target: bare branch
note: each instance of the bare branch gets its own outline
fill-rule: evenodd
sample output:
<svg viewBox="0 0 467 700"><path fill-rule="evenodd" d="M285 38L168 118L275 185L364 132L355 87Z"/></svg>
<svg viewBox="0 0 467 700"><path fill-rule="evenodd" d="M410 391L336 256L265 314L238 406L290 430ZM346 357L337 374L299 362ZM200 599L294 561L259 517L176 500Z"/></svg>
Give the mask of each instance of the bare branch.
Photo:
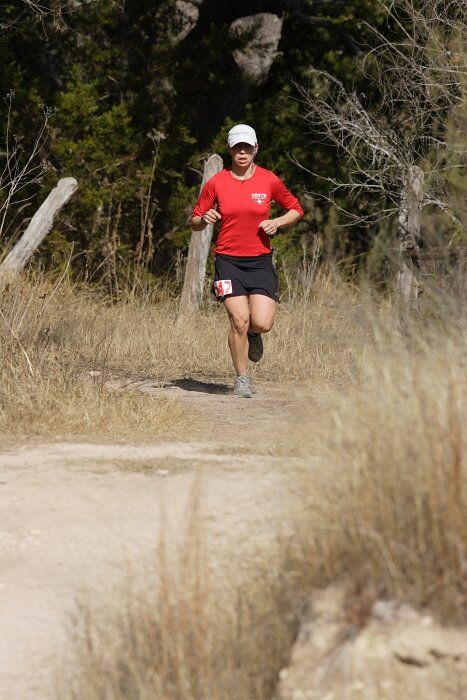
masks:
<svg viewBox="0 0 467 700"><path fill-rule="evenodd" d="M365 97L325 71L310 68L308 86L295 84L304 119L314 140L335 147L345 166L347 180L325 179L329 186L327 197L335 204L344 192L350 197L367 194L370 210L367 218L374 220L376 205L384 215L401 207L406 192L408 174L423 162L424 171L420 205L443 202L444 192L440 174L446 162L452 167L452 157L460 159L465 155L465 147L450 143L444 136L450 116L465 96L467 77L465 38L467 34L467 4L462 0L378 0L381 10L387 15L388 35L364 22L371 45L361 63L363 72L372 85L372 105L367 107ZM389 37L391 30L399 34L396 42ZM355 215L346 211L349 222L355 222Z"/></svg>
<svg viewBox="0 0 467 700"><path fill-rule="evenodd" d="M0 9L0 35L10 32L19 30L26 22L31 20L44 24L45 20L50 19L58 26L66 26L65 20L65 16L74 10L74 8L80 4L77 0L53 0L46 2L43 0L13 0L1 4L5 6Z"/></svg>
<svg viewBox="0 0 467 700"><path fill-rule="evenodd" d="M14 92L10 91L6 98L8 106L5 134L4 152L0 152L0 241L4 233L7 215L11 212L12 208L30 200L34 195L30 188L34 185L40 185L45 174L48 170L48 165L46 161L40 154L45 144L47 138L51 111L43 105L43 121L35 137L29 152L26 152L22 144L23 139L17 135L12 133L12 109L14 97Z"/></svg>

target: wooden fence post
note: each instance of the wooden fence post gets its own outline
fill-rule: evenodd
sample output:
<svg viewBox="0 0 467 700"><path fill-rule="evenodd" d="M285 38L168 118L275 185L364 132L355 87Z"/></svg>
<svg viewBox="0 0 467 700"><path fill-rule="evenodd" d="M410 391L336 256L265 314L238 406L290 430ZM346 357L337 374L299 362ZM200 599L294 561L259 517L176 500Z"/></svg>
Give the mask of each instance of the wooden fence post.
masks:
<svg viewBox="0 0 467 700"><path fill-rule="evenodd" d="M207 261L213 230L213 225L208 225L201 231L193 231L191 236L180 305L180 314L199 309L202 298ZM223 168L223 162L221 157L216 154L212 154L205 162L201 189L209 179Z"/></svg>
<svg viewBox="0 0 467 700"><path fill-rule="evenodd" d="M396 280L396 290L406 302L416 299L419 295L420 289L418 274L420 267L420 238L421 208L424 192L424 172L417 165L411 165L408 170L402 198L402 202L399 217L398 235L399 239L400 251L399 269Z"/></svg>
<svg viewBox="0 0 467 700"><path fill-rule="evenodd" d="M42 204L34 215L21 238L14 246L0 265L0 281L18 276L34 252L52 228L54 219L56 215L70 199L77 189L78 184L75 178L69 177L61 179Z"/></svg>

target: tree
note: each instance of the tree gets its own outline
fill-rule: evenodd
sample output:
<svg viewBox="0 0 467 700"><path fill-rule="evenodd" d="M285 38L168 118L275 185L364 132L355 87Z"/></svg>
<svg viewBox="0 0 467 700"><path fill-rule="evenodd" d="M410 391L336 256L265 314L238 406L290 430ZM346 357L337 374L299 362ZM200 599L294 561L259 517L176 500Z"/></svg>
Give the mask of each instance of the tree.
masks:
<svg viewBox="0 0 467 700"><path fill-rule="evenodd" d="M42 23L47 19L52 18L55 23L64 23L64 18L72 9L72 4L71 0L52 0L47 2L43 0L6 0L0 10L0 35L5 33L17 31L27 23L31 21Z"/></svg>
<svg viewBox="0 0 467 700"><path fill-rule="evenodd" d="M49 126L50 112L46 107L42 106L43 121L33 138L30 146L25 146L23 138L15 132L12 117L12 108L14 101L14 92L10 91L6 97L7 113L4 141L0 155L0 241L4 247L6 238L13 238L15 233L14 227L18 225L17 216L33 198L42 182L49 166L41 153L47 138Z"/></svg>
<svg viewBox="0 0 467 700"><path fill-rule="evenodd" d="M235 3L221 3L216 0L175 3L171 0L136 0L130 3L113 0L41 0L37 7L50 9L63 5L62 19L49 13L37 17L21 0L7 0L0 9L0 17L12 16L19 7L28 9L14 31L7 31L0 37L0 94L15 90L15 129L24 135L24 149L32 149L32 137L40 129L40 104L51 106L50 137L41 152L52 168L45 185L53 187L58 177L75 176L81 184L76 197L58 219L41 252L44 264L59 264L73 245L73 270L89 278L93 270L102 275L108 248L115 252L121 277L127 277L128 265L141 259L152 274L171 267L177 248L186 252L191 235L186 220L200 183L203 160L215 151L226 157L225 138L228 128L239 120L253 123L261 140L259 163L283 176L297 193L320 184L291 163L287 153L294 153L309 169L333 176L338 172L339 162L329 144L311 150L293 96L292 77L301 80L310 64L325 68L345 81L353 78L366 85L366 77L357 76L359 20L379 24L374 0L239 0ZM262 12L273 13L283 19L279 48L263 85L248 85L232 56L238 46L229 29L236 20ZM310 213L296 227L277 239L278 256L286 257L292 267L301 256L302 240L309 244L318 218ZM154 252L149 263L146 253L141 257L141 211L148 211L146 249ZM157 151L157 169L153 170L154 146L150 133L165 135ZM0 121L6 117L6 109L0 100ZM148 191L151 202L148 210L145 205Z"/></svg>
<svg viewBox="0 0 467 700"><path fill-rule="evenodd" d="M363 95L328 72L317 68L310 69L308 85L297 85L304 110L303 116L316 140L332 144L344 160L346 178L325 177L330 187L326 196L353 224L372 223L397 216L400 253L397 289L406 298L417 297L419 288L417 271L420 267L420 218L423 207L436 207L454 217L445 186L445 172L462 162L464 150L446 136L450 117L462 101L465 91L467 72L463 42L467 32L467 7L462 0L396 0L380 2L381 8L386 14L389 32L385 34L364 21L371 45L362 59L362 69L370 82L371 92Z"/></svg>

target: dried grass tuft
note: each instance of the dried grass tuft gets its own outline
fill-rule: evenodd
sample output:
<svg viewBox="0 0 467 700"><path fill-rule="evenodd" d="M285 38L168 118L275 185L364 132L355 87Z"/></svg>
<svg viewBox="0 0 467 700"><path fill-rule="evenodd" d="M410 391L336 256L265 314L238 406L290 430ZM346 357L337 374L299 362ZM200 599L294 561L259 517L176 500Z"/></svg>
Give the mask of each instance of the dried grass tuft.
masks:
<svg viewBox="0 0 467 700"><path fill-rule="evenodd" d="M219 700L265 700L272 696L280 669L286 664L297 626L297 616L284 579L276 575L282 566L269 570L249 572L247 579L234 572L231 566L219 566L219 559L209 552L198 502L198 488L194 489L191 513L185 537L176 541L169 537L167 528L163 527L154 566L131 570L124 583L101 603L85 601L77 610L72 642L68 656L62 665L56 689L59 700L111 698L117 700L186 700L196 698L215 698Z"/></svg>
<svg viewBox="0 0 467 700"><path fill-rule="evenodd" d="M466 390L465 321L445 299L445 315L431 319L402 315L392 312L372 314L372 333L361 354L354 358L356 376L343 387L331 388L314 399L314 406L295 432L295 451L309 458L310 467L303 476L296 566L305 576L305 585L313 586L344 578L358 586L370 586L380 595L389 595L437 610L444 618L467 619L467 510L465 444L465 400Z"/></svg>

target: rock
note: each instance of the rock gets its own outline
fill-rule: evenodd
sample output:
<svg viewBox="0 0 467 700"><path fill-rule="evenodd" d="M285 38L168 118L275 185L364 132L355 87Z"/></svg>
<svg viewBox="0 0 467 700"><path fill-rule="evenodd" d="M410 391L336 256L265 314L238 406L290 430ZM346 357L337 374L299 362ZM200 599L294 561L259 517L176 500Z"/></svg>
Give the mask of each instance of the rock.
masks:
<svg viewBox="0 0 467 700"><path fill-rule="evenodd" d="M463 663L467 671L467 635L464 630L454 629L446 629L433 622L428 629L423 622L423 618L419 617L414 623L396 626L391 637L389 647L394 657L401 663L421 668L427 667L440 662L450 663L454 665Z"/></svg>
<svg viewBox="0 0 467 700"><path fill-rule="evenodd" d="M396 605L395 601L385 601L379 600L374 603L372 610L372 616L377 620L387 623L393 622L395 618L396 610Z"/></svg>
<svg viewBox="0 0 467 700"><path fill-rule="evenodd" d="M280 672L277 700L374 700L409 700L421 698L425 700L456 700L467 695L467 634L465 629L444 627L428 615L421 614L410 606L393 601L377 601L373 604L367 624L360 630L349 624L346 618L345 593L343 587L333 586L316 594L311 601L311 615L301 624L301 631L292 652L290 665Z"/></svg>
<svg viewBox="0 0 467 700"><path fill-rule="evenodd" d="M230 34L238 40L240 45L233 52L234 59L246 82L252 85L261 85L266 82L272 63L278 54L277 50L281 35L282 27L282 19L272 13L259 13L254 15L239 18L232 23L229 30Z"/></svg>
<svg viewBox="0 0 467 700"><path fill-rule="evenodd" d="M158 24L158 29L157 33L159 38L168 39L171 44L177 44L184 40L191 30L196 26L199 16L199 11L198 6L202 2L190 2L186 0L175 0L175 3L164 3L159 9L156 16Z"/></svg>

